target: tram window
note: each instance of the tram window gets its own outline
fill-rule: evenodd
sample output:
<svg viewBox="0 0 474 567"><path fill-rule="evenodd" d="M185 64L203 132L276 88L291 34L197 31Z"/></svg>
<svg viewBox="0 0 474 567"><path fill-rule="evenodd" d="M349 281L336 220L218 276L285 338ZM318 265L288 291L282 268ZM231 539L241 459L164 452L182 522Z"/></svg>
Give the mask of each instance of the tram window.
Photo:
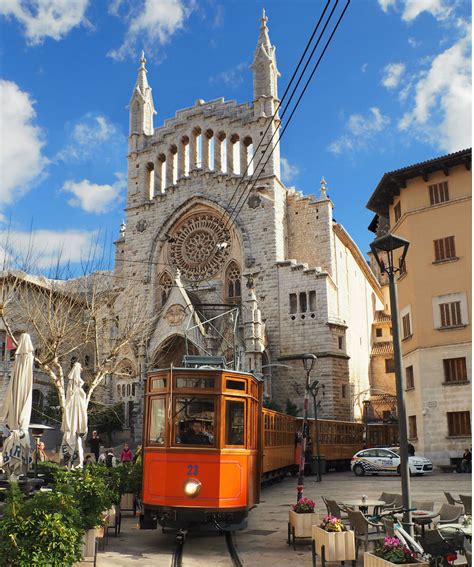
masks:
<svg viewBox="0 0 474 567"><path fill-rule="evenodd" d="M158 379L153 379L152 382L152 389L161 389L166 388L166 379L162 378Z"/></svg>
<svg viewBox="0 0 474 567"><path fill-rule="evenodd" d="M215 402L214 398L198 396L175 398L173 423L174 421L174 438L176 444L185 445L215 445L214 433L215 427Z"/></svg>
<svg viewBox="0 0 474 567"><path fill-rule="evenodd" d="M215 389L215 378L203 377L176 377L176 388L190 388Z"/></svg>
<svg viewBox="0 0 474 567"><path fill-rule="evenodd" d="M225 445L245 445L244 435L245 427L244 429L245 421L245 403L242 401L234 401L226 400L226 416Z"/></svg>
<svg viewBox="0 0 474 567"><path fill-rule="evenodd" d="M246 389L246 382L244 381L227 379L226 382L226 388L229 389L243 391L247 390Z"/></svg>
<svg viewBox="0 0 474 567"><path fill-rule="evenodd" d="M149 423L150 423L148 440L150 444L156 444L163 445L165 438L165 399L152 399L150 405L150 418Z"/></svg>

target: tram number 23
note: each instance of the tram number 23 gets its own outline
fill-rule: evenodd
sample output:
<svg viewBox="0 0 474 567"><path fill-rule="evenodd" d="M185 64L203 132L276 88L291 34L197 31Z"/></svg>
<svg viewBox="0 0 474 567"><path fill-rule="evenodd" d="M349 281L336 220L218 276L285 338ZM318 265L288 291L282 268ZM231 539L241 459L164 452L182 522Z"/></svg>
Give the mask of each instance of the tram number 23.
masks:
<svg viewBox="0 0 474 567"><path fill-rule="evenodd" d="M188 464L187 467L187 475L189 476L198 475L198 465L196 464Z"/></svg>

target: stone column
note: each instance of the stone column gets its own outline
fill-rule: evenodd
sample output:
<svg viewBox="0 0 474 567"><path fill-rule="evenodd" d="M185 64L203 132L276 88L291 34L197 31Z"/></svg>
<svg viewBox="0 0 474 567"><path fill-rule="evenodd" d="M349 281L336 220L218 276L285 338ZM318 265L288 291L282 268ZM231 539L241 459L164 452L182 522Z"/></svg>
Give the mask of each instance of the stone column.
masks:
<svg viewBox="0 0 474 567"><path fill-rule="evenodd" d="M189 167L190 171L194 170L197 166L197 157L198 159L197 150L197 135L200 135L193 132L191 134L189 145Z"/></svg>
<svg viewBox="0 0 474 567"><path fill-rule="evenodd" d="M241 141L240 148L240 175L245 176L243 175L248 175L248 170L247 172L248 164L248 146L243 142L245 141Z"/></svg>
<svg viewBox="0 0 474 567"><path fill-rule="evenodd" d="M221 138L218 136L215 137L214 148L214 170L219 173L223 172L222 171L222 142L225 138Z"/></svg>
<svg viewBox="0 0 474 567"><path fill-rule="evenodd" d="M231 174L234 173L234 144L231 139L228 139L227 148L226 163L227 161L227 174Z"/></svg>
<svg viewBox="0 0 474 567"><path fill-rule="evenodd" d="M166 185L165 183L166 189L174 184L173 180L174 170L174 164L175 154L171 151L173 150L169 149L166 161Z"/></svg>
<svg viewBox="0 0 474 567"><path fill-rule="evenodd" d="M209 160L210 146L210 138L206 133L202 135L202 169L205 170L209 170L210 168Z"/></svg>
<svg viewBox="0 0 474 567"><path fill-rule="evenodd" d="M162 193L162 180L163 164L164 160L162 160L160 156L155 164L154 171L154 184L155 196Z"/></svg>
<svg viewBox="0 0 474 567"><path fill-rule="evenodd" d="M185 164L186 150L186 146L189 140L188 141L187 137L182 139L180 145L177 158L178 159L177 174L177 178L180 179L185 176Z"/></svg>

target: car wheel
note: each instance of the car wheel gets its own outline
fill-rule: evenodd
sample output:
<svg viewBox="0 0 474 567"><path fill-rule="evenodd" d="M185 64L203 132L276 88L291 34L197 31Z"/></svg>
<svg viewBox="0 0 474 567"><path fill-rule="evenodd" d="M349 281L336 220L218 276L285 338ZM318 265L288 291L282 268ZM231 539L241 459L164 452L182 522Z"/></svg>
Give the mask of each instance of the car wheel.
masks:
<svg viewBox="0 0 474 567"><path fill-rule="evenodd" d="M356 464L353 469L354 474L357 476L363 476L365 473L365 471L362 465L358 464Z"/></svg>

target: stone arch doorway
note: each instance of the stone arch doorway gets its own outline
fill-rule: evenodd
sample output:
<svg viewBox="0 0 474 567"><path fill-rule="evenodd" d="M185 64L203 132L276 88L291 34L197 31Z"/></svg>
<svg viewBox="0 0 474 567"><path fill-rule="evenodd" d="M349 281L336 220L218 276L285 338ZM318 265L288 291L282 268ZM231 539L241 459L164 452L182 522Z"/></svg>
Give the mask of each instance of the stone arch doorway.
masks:
<svg viewBox="0 0 474 567"><path fill-rule="evenodd" d="M187 351L186 348L186 342L184 337L180 335L173 335L164 341L157 349L153 359L152 368L169 368L171 365L181 367L183 366L183 359L186 354L195 355L199 354L198 348L188 340Z"/></svg>

